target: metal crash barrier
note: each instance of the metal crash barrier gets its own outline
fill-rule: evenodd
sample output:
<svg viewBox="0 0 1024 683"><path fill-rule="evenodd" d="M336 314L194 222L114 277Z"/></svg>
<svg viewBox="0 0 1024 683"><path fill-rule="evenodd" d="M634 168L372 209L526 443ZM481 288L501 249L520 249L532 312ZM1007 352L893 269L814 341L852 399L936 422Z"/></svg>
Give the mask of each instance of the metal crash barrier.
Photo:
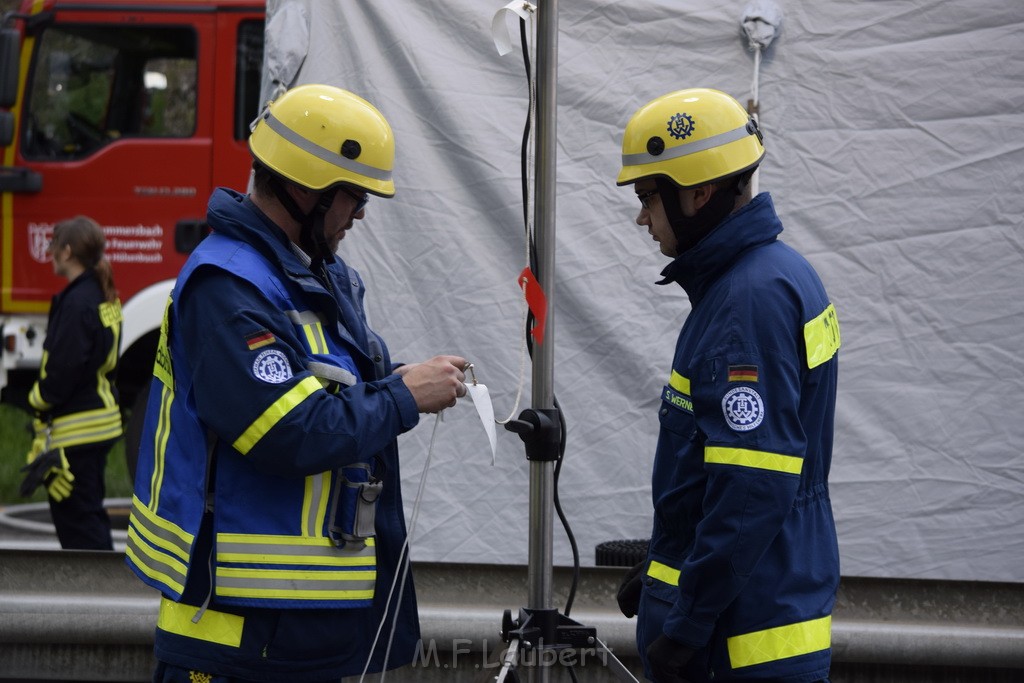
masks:
<svg viewBox="0 0 1024 683"><path fill-rule="evenodd" d="M0 548L0 680L146 681L152 675L152 635L157 613L158 597L130 573L120 552L65 551L7 546ZM834 662L1024 669L1024 584L1001 584L844 578L833 619ZM464 680L485 680L488 668L495 674L504 646L499 637L503 611L520 606L527 583L526 566L473 565L418 563L413 566L420 606L423 642L416 665L386 674L390 681ZM614 594L624 570L620 568L583 568L572 617L596 628L599 639L641 679L633 640L635 621L624 619L615 607ZM598 661L599 653L576 653L586 668L586 680L616 680ZM563 603L571 575L569 569L555 568L556 604Z"/></svg>

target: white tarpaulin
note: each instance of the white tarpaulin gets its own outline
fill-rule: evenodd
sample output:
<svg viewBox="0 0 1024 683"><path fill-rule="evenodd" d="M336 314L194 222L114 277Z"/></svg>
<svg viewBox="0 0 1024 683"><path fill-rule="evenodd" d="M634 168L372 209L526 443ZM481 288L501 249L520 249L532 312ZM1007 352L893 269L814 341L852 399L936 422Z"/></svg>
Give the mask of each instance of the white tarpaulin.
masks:
<svg viewBox="0 0 1024 683"><path fill-rule="evenodd" d="M1018 0L895 0L891 1L791 0L781 3L786 17L760 64L760 121L767 149L758 187L772 193L786 229L781 237L804 253L820 272L838 310L843 334L832 490L845 575L1024 581L1024 202L1024 5ZM675 338L690 306L681 288L653 285L666 260L634 218L639 208L631 188L616 188L622 128L639 105L670 90L694 86L718 87L745 103L751 96L753 57L739 22L746 0L713 4L691 0L572 1L560 3L557 108L557 199L553 386L569 427L559 494L587 565L601 541L650 536L649 482L661 389L667 379ZM327 82L352 90L374 103L391 122L397 139L396 198L370 201L366 218L344 241L341 254L367 278L370 317L398 359L414 362L445 351L471 358L501 420L512 412L520 370L522 308L517 276L526 264L519 154L529 94L513 18L513 51L499 57L490 26L503 1L472 0L306 1L311 43L296 83ZM499 427L496 466L476 412L468 401L444 413L411 552L416 561L526 563L529 484L523 442ZM426 459L432 416L401 441L408 511ZM570 563L569 545L555 524L555 563ZM521 409L530 405L529 368Z"/></svg>

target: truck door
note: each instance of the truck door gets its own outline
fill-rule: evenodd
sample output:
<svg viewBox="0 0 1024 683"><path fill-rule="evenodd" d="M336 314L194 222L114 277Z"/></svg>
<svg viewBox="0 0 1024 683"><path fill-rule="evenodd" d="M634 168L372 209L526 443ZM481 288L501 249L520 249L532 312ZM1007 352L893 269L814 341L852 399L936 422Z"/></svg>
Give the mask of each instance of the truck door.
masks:
<svg viewBox="0 0 1024 683"><path fill-rule="evenodd" d="M11 193L11 211L3 214L5 236L4 293L7 310L45 310L50 296L63 286L50 269L44 252L55 222L80 213L91 216L103 226L107 237L107 251L123 301L152 282L176 277L190 244L175 244L176 226L201 225L211 186L215 88L214 52L216 16L213 12L160 11L156 7L113 10L101 3L93 10L84 5L55 6L57 10L31 27L36 39L26 83L15 164L37 174L42 183L38 190Z"/></svg>

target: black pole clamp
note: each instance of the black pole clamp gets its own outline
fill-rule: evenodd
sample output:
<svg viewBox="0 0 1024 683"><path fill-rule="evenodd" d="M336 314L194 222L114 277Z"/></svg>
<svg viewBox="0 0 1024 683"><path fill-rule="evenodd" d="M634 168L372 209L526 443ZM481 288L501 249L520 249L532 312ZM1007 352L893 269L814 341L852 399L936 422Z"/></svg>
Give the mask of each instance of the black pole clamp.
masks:
<svg viewBox="0 0 1024 683"><path fill-rule="evenodd" d="M526 455L528 460L535 461L554 461L558 459L561 436L561 429L557 410L553 408L549 409L531 409L524 410L516 420L511 420L505 424L505 428L518 434L525 444Z"/></svg>

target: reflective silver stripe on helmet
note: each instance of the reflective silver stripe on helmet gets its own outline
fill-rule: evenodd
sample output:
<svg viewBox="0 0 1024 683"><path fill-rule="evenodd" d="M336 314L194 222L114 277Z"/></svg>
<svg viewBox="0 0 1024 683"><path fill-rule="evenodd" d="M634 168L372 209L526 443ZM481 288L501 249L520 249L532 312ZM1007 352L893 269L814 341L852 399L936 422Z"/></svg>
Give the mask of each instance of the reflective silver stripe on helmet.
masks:
<svg viewBox="0 0 1024 683"><path fill-rule="evenodd" d="M392 177L391 171L382 170L347 158L311 142L286 126L283 122L275 118L269 111L264 114L264 120L269 128L288 141L311 155L321 160L351 172L381 181L390 181Z"/></svg>
<svg viewBox="0 0 1024 683"><path fill-rule="evenodd" d="M665 161L696 153L731 143L753 134L746 125L718 134L702 140L697 140L666 150L661 154L656 156L646 152L622 155L622 166L635 166Z"/></svg>

